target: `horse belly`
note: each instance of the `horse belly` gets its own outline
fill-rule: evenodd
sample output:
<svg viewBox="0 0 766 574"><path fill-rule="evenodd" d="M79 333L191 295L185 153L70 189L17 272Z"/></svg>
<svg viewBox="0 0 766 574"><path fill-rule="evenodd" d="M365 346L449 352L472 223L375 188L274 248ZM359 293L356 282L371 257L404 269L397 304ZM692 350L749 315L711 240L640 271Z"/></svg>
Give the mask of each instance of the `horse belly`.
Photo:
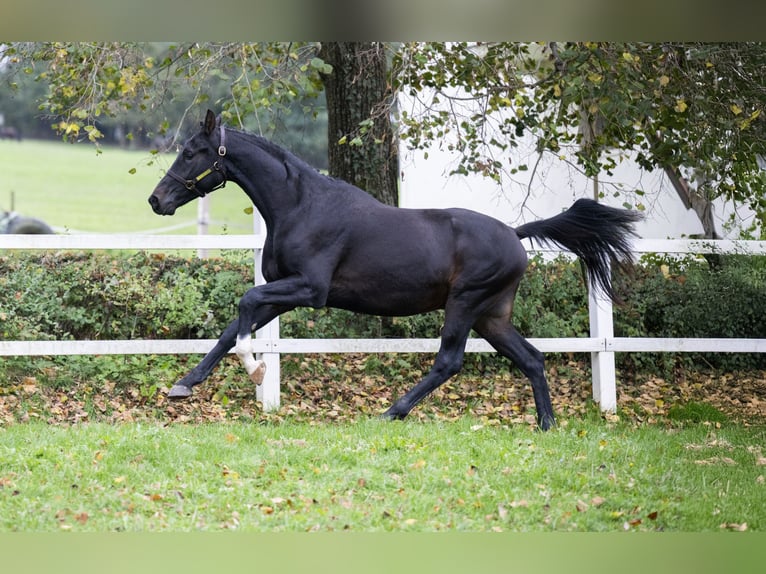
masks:
<svg viewBox="0 0 766 574"><path fill-rule="evenodd" d="M352 281L347 277L340 277L332 283L328 299L328 306L367 314L391 316L407 316L435 310L443 307L449 291L447 283L438 281L425 281L421 278L411 277L400 277L384 274L372 274L368 276L355 276Z"/></svg>
<svg viewBox="0 0 766 574"><path fill-rule="evenodd" d="M443 308L445 302L436 298L420 300L389 298L384 301L342 296L328 300L327 306L364 314L384 316L411 316Z"/></svg>

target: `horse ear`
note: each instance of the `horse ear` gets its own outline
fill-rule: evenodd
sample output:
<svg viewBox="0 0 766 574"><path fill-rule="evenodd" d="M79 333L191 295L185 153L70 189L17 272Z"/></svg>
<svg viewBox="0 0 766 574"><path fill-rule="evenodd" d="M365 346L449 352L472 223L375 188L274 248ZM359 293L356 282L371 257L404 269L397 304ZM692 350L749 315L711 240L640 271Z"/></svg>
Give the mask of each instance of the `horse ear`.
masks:
<svg viewBox="0 0 766 574"><path fill-rule="evenodd" d="M204 128L206 135L210 135L214 130L216 126L216 116L212 110L208 109L204 123Z"/></svg>

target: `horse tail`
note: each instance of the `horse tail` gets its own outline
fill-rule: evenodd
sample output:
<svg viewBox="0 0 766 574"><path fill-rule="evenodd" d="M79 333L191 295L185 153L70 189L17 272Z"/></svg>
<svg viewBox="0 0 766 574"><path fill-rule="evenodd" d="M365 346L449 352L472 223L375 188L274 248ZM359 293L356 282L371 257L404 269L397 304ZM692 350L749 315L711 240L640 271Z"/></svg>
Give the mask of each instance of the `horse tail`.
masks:
<svg viewBox="0 0 766 574"><path fill-rule="evenodd" d="M567 210L553 217L524 224L515 229L519 239L530 238L536 240L543 246L552 243L573 253L581 260L590 285L607 296L617 304L622 302L612 287L611 278L611 269L629 272L633 264L629 238L636 235L633 227L636 222L642 219L642 215L635 211L615 208L602 205L590 199L579 199Z"/></svg>

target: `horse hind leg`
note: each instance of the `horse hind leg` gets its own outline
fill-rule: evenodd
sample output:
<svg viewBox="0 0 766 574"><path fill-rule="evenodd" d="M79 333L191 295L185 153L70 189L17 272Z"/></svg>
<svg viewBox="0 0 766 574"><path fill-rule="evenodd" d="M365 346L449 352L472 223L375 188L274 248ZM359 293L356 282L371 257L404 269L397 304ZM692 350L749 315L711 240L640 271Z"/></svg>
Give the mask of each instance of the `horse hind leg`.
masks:
<svg viewBox="0 0 766 574"><path fill-rule="evenodd" d="M555 418L550 397L549 387L544 372L544 358L542 353L517 332L507 317L486 317L479 320L474 326L477 333L490 343L499 353L512 361L531 382L537 414L538 426L543 430L548 430L555 425Z"/></svg>

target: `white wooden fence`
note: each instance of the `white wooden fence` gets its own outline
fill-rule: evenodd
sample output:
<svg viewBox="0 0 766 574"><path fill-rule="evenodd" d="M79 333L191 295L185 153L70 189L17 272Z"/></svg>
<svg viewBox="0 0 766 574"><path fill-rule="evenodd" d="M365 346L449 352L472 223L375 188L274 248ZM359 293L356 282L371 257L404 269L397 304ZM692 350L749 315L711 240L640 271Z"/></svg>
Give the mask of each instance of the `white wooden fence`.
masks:
<svg viewBox="0 0 766 574"><path fill-rule="evenodd" d="M543 352L590 352L592 359L593 397L604 411L615 411L616 405L615 352L735 352L758 353L766 352L766 339L614 338L611 301L591 296L589 300L590 338L529 338L530 342ZM7 249L42 250L90 250L113 249L162 250L187 249L245 249L254 251L255 284L262 282L260 271L260 255L264 239L262 235L207 236L203 235L0 235L0 251ZM266 410L279 408L279 357L281 353L346 353L437 352L439 339L283 339L279 337L279 322L275 321L256 332L252 350L268 364L265 381L257 390L257 396ZM109 341L0 341L0 356L132 354L205 354L215 344L216 340L113 340ZM673 253L686 254L719 253L766 254L766 241L692 240L639 240L634 241L634 252L639 253ZM471 338L468 342L466 352L493 352L492 348L482 339ZM542 251L531 247L528 251Z"/></svg>

